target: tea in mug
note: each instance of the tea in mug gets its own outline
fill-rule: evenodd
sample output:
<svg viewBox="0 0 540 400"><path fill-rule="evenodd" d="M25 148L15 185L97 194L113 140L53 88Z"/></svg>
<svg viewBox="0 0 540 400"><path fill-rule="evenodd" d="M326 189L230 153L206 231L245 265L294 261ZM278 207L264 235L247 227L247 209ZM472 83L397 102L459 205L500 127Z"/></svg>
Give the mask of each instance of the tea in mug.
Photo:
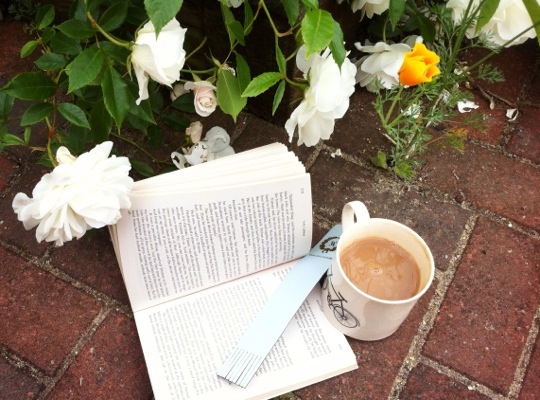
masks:
<svg viewBox="0 0 540 400"><path fill-rule="evenodd" d="M403 300L412 297L418 292L420 283L420 274L418 265L412 255L396 243L380 237L359 238L353 242L340 253L340 262L344 272L354 285L365 293L382 300Z"/></svg>

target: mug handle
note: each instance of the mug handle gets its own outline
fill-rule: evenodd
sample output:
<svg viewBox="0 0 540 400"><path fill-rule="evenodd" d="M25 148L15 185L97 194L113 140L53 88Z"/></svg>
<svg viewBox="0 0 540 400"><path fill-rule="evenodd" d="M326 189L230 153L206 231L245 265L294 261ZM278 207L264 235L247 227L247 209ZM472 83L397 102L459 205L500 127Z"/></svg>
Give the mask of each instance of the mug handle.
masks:
<svg viewBox="0 0 540 400"><path fill-rule="evenodd" d="M352 201L345 204L343 208L342 215L342 230L345 231L351 227L355 222L355 216L357 222L364 219L369 219L370 217L369 213L366 206L362 202L358 201Z"/></svg>

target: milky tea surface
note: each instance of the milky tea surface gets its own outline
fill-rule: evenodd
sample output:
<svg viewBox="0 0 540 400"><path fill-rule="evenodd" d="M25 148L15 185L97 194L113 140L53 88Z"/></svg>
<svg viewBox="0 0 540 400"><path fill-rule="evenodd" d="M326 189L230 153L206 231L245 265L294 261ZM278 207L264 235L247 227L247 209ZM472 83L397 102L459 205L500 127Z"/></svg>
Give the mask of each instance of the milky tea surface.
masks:
<svg viewBox="0 0 540 400"><path fill-rule="evenodd" d="M345 248L340 254L340 261L345 273L355 286L364 292L374 297L385 300L403 300L413 296L419 291L419 268L414 259L405 249L389 240L377 237L369 237L358 239Z"/></svg>

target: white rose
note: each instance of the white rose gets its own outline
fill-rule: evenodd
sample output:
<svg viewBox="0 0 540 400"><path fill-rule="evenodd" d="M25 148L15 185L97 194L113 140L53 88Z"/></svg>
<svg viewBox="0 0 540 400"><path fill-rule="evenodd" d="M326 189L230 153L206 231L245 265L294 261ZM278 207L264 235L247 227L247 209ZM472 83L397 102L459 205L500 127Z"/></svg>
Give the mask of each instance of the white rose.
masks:
<svg viewBox="0 0 540 400"><path fill-rule="evenodd" d="M392 44L390 45L383 42L379 42L374 45L361 46L359 42L354 44L360 51L371 54L361 58L355 63L358 68L356 76L356 81L370 92L374 92L382 87L389 89L399 84L398 72L403 63L405 53L412 49L409 45L402 43Z"/></svg>
<svg viewBox="0 0 540 400"><path fill-rule="evenodd" d="M362 10L362 17L366 14L368 18L372 18L374 14L380 15L385 12L389 8L390 0L353 0L351 7L353 12L360 10Z"/></svg>
<svg viewBox="0 0 540 400"><path fill-rule="evenodd" d="M128 175L131 165L126 157L109 156L112 149L112 142L105 142L74 159L64 146L57 151L57 158L60 162L52 172L43 176L32 192L33 199L22 193L17 193L12 202L12 206L19 219L27 230L37 227L36 236L38 241L55 242L58 246L74 238L80 238L89 228L98 228L116 223L121 217L120 209L129 209L131 204L129 195L134 181Z"/></svg>
<svg viewBox="0 0 540 400"><path fill-rule="evenodd" d="M198 81L194 82L186 82L183 87L187 90L193 90L194 94L194 101L195 109L198 115L205 117L209 115L214 112L217 106L217 102L215 94L216 87L207 81Z"/></svg>
<svg viewBox="0 0 540 400"><path fill-rule="evenodd" d="M186 29L181 28L178 20L174 19L165 25L156 38L155 30L152 22L148 22L137 32L135 43L132 50L131 59L137 79L139 87L139 98L135 101L138 106L142 100L149 98L148 89L148 84L149 78L159 83L170 86L179 79L181 70L184 64L186 54L183 48Z"/></svg>
<svg viewBox="0 0 540 400"><path fill-rule="evenodd" d="M230 7L237 8L241 5L242 5L244 0L227 0L227 6Z"/></svg>
<svg viewBox="0 0 540 400"><path fill-rule="evenodd" d="M467 31L467 37L471 38L479 36L490 44L497 46L502 46L511 39L517 36L519 33L532 26L532 20L523 3L522 0L500 0L498 7L490 21L477 33L474 23ZM449 0L446 6L452 10L452 17L455 24L460 24L464 13L469 3L469 0ZM536 38L536 33L534 29L530 29L515 40L509 44L510 46L524 43L529 38ZM478 8L479 0L473 0L473 7Z"/></svg>
<svg viewBox="0 0 540 400"><path fill-rule="evenodd" d="M346 58L340 68L334 60L328 48L322 54L315 54L306 61L305 56L305 49L301 47L297 57L297 64L309 81L309 88L305 91L303 100L287 120L285 126L291 140L297 127L299 138L298 145L314 146L320 139L325 140L329 138L334 129L335 119L343 117L349 106L349 98L354 93L356 66Z"/></svg>

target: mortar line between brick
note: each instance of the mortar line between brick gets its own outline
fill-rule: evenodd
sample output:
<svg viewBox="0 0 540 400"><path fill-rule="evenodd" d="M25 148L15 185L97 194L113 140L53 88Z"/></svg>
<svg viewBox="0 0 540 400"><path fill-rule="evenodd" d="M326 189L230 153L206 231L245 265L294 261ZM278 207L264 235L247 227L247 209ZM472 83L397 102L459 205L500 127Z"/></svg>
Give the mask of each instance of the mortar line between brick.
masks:
<svg viewBox="0 0 540 400"><path fill-rule="evenodd" d="M526 373L535 344L540 328L540 303L532 319L531 326L516 368L513 381L510 387L508 395L509 399L516 399L518 396L522 388L522 383Z"/></svg>
<svg viewBox="0 0 540 400"><path fill-rule="evenodd" d="M89 342L97 329L113 309L110 305L104 305L85 332L81 335L78 341L74 345L58 369L54 377L52 377L51 381L41 393L37 400L45 400L48 395L54 388L61 379L65 372L76 359L84 345Z"/></svg>
<svg viewBox="0 0 540 400"><path fill-rule="evenodd" d="M45 386L49 385L51 382L51 378L42 371L29 362L18 355L6 347L0 345L0 357L7 361L12 366L26 375L32 377Z"/></svg>
<svg viewBox="0 0 540 400"><path fill-rule="evenodd" d="M469 142L477 146L501 155L512 160L532 167L536 169L540 169L540 165L529 159L512 153L506 150L505 145L495 145L486 143L481 141L477 139L471 138ZM467 151L465 148L465 152ZM506 127L505 130L506 133Z"/></svg>
<svg viewBox="0 0 540 400"><path fill-rule="evenodd" d="M429 334L434 327L435 321L457 269L468 243L478 219L478 215L471 215L465 225L453 255L450 259L448 267L445 271L438 271L437 276L440 279L435 292L422 319L416 334L413 339L408 352L404 359L399 371L395 378L387 400L398 400L401 393L405 386L411 371L418 363L421 357L421 352Z"/></svg>
<svg viewBox="0 0 540 400"><path fill-rule="evenodd" d="M475 391L488 397L493 400L506 400L505 396L492 390L492 389L480 383L474 381L462 374L428 357L421 355L419 361L419 362L428 367L433 369L439 373L444 375L453 380L462 384L467 387L468 390Z"/></svg>

